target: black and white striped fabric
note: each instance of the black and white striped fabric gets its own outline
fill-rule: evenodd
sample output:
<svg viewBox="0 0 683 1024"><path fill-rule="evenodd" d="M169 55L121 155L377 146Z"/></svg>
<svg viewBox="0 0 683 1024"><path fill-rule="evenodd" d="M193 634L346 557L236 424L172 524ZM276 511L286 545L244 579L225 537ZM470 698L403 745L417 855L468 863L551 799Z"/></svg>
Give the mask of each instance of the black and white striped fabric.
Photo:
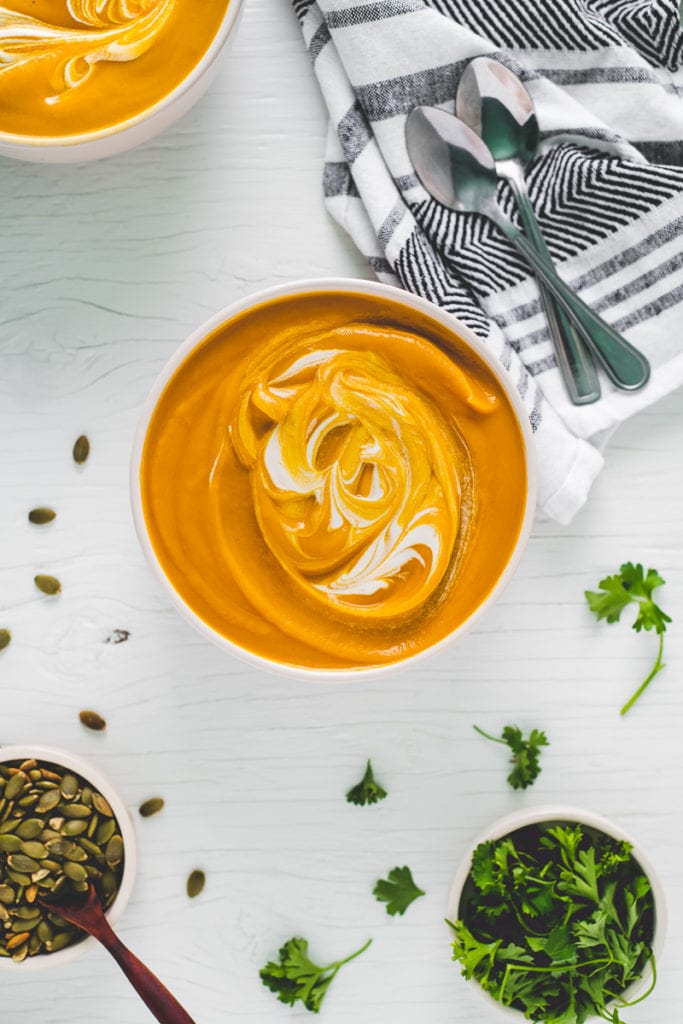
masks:
<svg viewBox="0 0 683 1024"><path fill-rule="evenodd" d="M350 234L380 279L414 291L452 312L484 338L512 376L528 410L537 441L540 511L567 524L584 501L603 463L600 449L618 423L683 383L683 38L675 0L429 0L292 0L331 117L323 184L326 203L332 215ZM550 248L563 277L649 357L654 371L649 385L637 394L618 392L603 378L603 398L592 406L572 407L563 387L535 283L520 257L498 230L478 215L451 213L432 201L414 175L404 143L405 116L416 104L438 105L452 112L459 75L469 59L485 52L500 59L524 79L537 107L543 142L528 172L529 191ZM510 193L501 185L499 202L516 219Z"/></svg>

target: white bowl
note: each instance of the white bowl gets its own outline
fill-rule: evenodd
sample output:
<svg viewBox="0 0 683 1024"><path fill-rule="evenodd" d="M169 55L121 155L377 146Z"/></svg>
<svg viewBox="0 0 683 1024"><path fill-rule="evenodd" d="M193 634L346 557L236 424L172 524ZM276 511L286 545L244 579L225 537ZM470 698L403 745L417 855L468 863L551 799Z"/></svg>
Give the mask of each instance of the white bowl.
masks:
<svg viewBox="0 0 683 1024"><path fill-rule="evenodd" d="M450 644L474 627L498 598L512 577L520 561L533 524L537 492L536 458L532 432L524 405L513 383L500 363L472 331L450 314L422 298L388 285L357 279L334 278L305 280L277 286L238 300L218 313L194 332L176 351L159 375L145 403L133 444L130 483L133 517L138 538L152 569L176 608L204 636L220 647L254 666L271 670L281 674L320 681L338 680L343 677L362 680L388 675L407 666L413 666ZM513 552L499 579L487 597L468 618L443 639L430 647L404 659L390 664L366 668L315 669L284 664L253 653L228 639L208 625L191 609L166 576L150 541L143 513L140 480L141 459L147 431L157 403L170 379L194 349L201 345L210 334L243 311L277 298L327 292L372 296L399 304L429 317L461 338L486 365L500 383L515 413L523 437L527 476L527 498L522 524Z"/></svg>
<svg viewBox="0 0 683 1024"><path fill-rule="evenodd" d="M112 926L122 915L129 901L133 889L137 868L137 842L132 818L125 804L109 779L92 763L79 755L61 749L39 744L19 744L0 747L0 763L23 761L30 758L64 767L89 782L109 803L119 824L124 847L124 869L119 890L106 916ZM50 954L37 954L18 963L9 958L0 957L0 971L7 970L19 973L40 970L66 964L95 949L97 945L95 938L87 937L81 941Z"/></svg>
<svg viewBox="0 0 683 1024"><path fill-rule="evenodd" d="M186 78L157 103L125 121L99 130L68 136L54 137L13 136L0 132L0 155L30 162L65 164L95 160L116 155L149 140L173 124L199 100L211 83L220 67L220 58L232 40L242 15L244 0L229 0L226 12L217 32L205 53Z"/></svg>
<svg viewBox="0 0 683 1024"><path fill-rule="evenodd" d="M667 927L667 913L664 892L661 882L649 859L633 838L612 821L594 812L573 806L557 805L547 805L516 811L497 820L475 839L457 867L451 887L446 917L448 921L456 922L458 915L461 893L470 872L474 850L482 842L497 840L527 826L543 822L564 821L585 824L618 840L628 842L632 848L632 855L640 865L651 884L654 902L654 932L652 946L656 964L660 959ZM521 1011L503 1005L480 986L473 977L469 982L481 995L488 1006L495 1005L500 1013L520 1024L524 1019ZM632 999L651 983L652 975L649 963L642 978L635 981L620 995L620 999Z"/></svg>

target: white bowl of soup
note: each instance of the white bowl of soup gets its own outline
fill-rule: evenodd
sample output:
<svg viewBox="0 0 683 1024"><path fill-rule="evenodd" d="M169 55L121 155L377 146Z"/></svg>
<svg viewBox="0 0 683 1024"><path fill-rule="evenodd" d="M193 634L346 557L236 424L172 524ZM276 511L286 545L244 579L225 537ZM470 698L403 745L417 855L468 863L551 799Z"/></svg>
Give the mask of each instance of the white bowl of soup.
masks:
<svg viewBox="0 0 683 1024"><path fill-rule="evenodd" d="M512 575L531 529L536 497L536 474L531 430L522 402L502 367L470 329L425 300L382 284L344 279L296 282L238 301L207 322L182 345L159 376L145 406L132 452L131 489L135 524L145 555L173 602L203 635L252 664L320 678L382 674L440 649L478 621Z"/></svg>
<svg viewBox="0 0 683 1024"><path fill-rule="evenodd" d="M218 59L239 21L244 0L99 0L0 0L0 155L38 162L76 162L114 155L151 138L185 113L206 90L219 65Z"/></svg>

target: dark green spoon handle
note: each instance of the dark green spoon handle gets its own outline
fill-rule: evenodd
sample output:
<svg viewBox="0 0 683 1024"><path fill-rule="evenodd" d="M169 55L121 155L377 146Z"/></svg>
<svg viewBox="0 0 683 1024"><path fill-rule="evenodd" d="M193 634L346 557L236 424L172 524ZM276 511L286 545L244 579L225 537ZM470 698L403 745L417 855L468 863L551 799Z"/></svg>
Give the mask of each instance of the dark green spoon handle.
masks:
<svg viewBox="0 0 683 1024"><path fill-rule="evenodd" d="M583 329L568 318L545 285L540 283L541 298L554 343L558 364L568 392L573 404L582 405L594 402L600 398L600 385L594 361L585 341ZM552 260L525 188L521 187L511 176L506 178L514 191L525 234L540 256L552 264Z"/></svg>
<svg viewBox="0 0 683 1024"><path fill-rule="evenodd" d="M570 319L582 328L591 349L614 384L623 390L635 390L644 386L650 378L650 367L647 359L577 295L557 274L552 263L547 262L517 228L500 213L492 209L490 214L501 229L535 270L538 276Z"/></svg>

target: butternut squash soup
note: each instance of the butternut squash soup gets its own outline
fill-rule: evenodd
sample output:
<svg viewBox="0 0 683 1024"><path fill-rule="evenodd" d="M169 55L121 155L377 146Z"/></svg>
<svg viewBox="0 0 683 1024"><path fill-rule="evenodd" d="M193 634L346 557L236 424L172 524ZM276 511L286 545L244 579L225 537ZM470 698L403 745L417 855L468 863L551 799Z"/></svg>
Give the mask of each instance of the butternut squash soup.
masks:
<svg viewBox="0 0 683 1024"><path fill-rule="evenodd" d="M209 627L246 651L289 666L322 669L362 668L400 661L434 645L470 617L492 591L513 554L524 518L528 491L524 439L512 405L493 372L459 335L429 317L385 297L331 291L287 295L241 311L198 344L172 375L155 406L145 436L140 465L141 504L147 534L163 572L183 602Z"/></svg>
<svg viewBox="0 0 683 1024"><path fill-rule="evenodd" d="M127 122L158 104L188 76L208 49L225 16L229 0L0 0L0 136L39 138L58 138L102 131Z"/></svg>

